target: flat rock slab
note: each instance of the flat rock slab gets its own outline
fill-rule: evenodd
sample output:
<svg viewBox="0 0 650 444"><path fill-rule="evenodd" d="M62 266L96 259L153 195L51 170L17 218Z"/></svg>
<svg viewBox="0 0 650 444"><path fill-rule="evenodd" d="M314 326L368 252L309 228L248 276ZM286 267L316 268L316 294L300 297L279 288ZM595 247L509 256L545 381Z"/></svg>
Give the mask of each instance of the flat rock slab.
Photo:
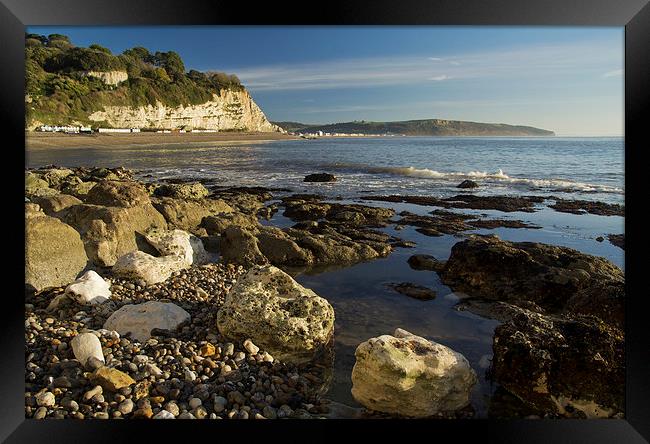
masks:
<svg viewBox="0 0 650 444"><path fill-rule="evenodd" d="M119 370L112 368L102 366L95 370L94 374L91 374L90 379L94 384L98 384L105 390L115 392L125 387L135 384L136 381L127 374Z"/></svg>
<svg viewBox="0 0 650 444"><path fill-rule="evenodd" d="M410 283L391 283L386 285L399 293L416 299L423 300L431 300L435 299L436 295L435 291L429 288Z"/></svg>
<svg viewBox="0 0 650 444"><path fill-rule="evenodd" d="M132 337L141 342L145 341L151 337L151 330L158 329L174 331L182 324L190 320L190 314L180 307L172 303L167 303L156 301L149 301L144 303L135 305L125 305L113 313L106 321L103 327L108 330L112 330L117 331L120 335L124 335L130 332Z"/></svg>
<svg viewBox="0 0 650 444"><path fill-rule="evenodd" d="M623 325L623 301L625 294L625 279L623 271L612 263L603 258L585 254L570 248L530 242L506 242L495 236L474 236L456 244L452 248L450 257L440 275L444 284L449 286L455 291L460 291L474 297L510 302L527 301L533 302L551 313L569 312L594 315L609 323Z"/></svg>

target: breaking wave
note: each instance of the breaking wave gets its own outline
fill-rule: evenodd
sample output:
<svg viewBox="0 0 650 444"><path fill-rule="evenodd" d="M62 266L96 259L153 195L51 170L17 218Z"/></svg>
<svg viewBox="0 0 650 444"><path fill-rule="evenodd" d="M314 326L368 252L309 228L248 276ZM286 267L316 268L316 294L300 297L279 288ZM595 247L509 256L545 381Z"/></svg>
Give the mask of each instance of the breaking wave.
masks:
<svg viewBox="0 0 650 444"><path fill-rule="evenodd" d="M524 178L508 176L501 168L493 172L479 171L457 172L441 172L425 168L405 167L376 167L364 165L340 164L331 165L338 169L350 169L369 174L384 174L425 179L436 179L442 182L447 181L457 181L465 179L481 179L490 183L503 184L509 184L515 187L519 186L533 190L541 190L565 192L608 193L623 194L625 189L613 186L598 184L592 184L557 178Z"/></svg>

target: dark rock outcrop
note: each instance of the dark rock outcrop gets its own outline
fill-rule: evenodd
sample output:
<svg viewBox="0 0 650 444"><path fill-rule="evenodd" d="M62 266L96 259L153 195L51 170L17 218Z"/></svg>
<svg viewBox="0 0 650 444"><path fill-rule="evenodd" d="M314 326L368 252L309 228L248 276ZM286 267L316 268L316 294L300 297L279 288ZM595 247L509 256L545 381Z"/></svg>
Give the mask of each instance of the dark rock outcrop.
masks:
<svg viewBox="0 0 650 444"><path fill-rule="evenodd" d="M132 181L102 180L95 185L88 193L85 200L86 203L90 204L114 207L120 207L129 208L140 205L151 203L149 194L140 182Z"/></svg>
<svg viewBox="0 0 650 444"><path fill-rule="evenodd" d="M583 315L564 317L548 316L517 307L510 307L515 313L510 321L496 327L493 347L494 355L492 360L491 377L508 391L535 408L563 416L576 416L571 412L582 411L582 417L607 417L624 410L625 365L623 331L603 322L597 317Z"/></svg>
<svg viewBox="0 0 650 444"><path fill-rule="evenodd" d="M609 241L614 245L624 250L625 244L624 246L625 240L624 234L609 234L608 237Z"/></svg>
<svg viewBox="0 0 650 444"><path fill-rule="evenodd" d="M421 254L417 254L412 256L408 259L408 263L411 268L417 270L422 270L439 271L445 266L444 262L439 261L434 257L430 255Z"/></svg>
<svg viewBox="0 0 650 444"><path fill-rule="evenodd" d="M435 291L429 288L422 286L410 283L405 282L403 283L392 283L387 285L394 290L399 293L416 299L423 300L430 300L435 299L436 295Z"/></svg>
<svg viewBox="0 0 650 444"><path fill-rule="evenodd" d="M334 182L337 180L335 176L329 173L317 173L315 174L311 174L306 176L303 181L306 182Z"/></svg>
<svg viewBox="0 0 650 444"><path fill-rule="evenodd" d="M553 198L556 202L548 207L560 212L575 214L590 214L606 216L619 216L624 217L624 206L616 204L610 204L602 202L598 202L581 200L569 200L557 198Z"/></svg>
<svg viewBox="0 0 650 444"><path fill-rule="evenodd" d="M453 246L450 257L441 273L442 282L456 290L474 297L504 301L532 301L552 313L566 312L595 315L607 322L622 325L625 277L622 270L603 258L584 254L569 248L529 242L514 243L500 240L497 236L473 236Z"/></svg>
<svg viewBox="0 0 650 444"><path fill-rule="evenodd" d="M467 179L468 180L463 180L458 186L457 184L457 188L468 189L477 188L480 186L475 181Z"/></svg>

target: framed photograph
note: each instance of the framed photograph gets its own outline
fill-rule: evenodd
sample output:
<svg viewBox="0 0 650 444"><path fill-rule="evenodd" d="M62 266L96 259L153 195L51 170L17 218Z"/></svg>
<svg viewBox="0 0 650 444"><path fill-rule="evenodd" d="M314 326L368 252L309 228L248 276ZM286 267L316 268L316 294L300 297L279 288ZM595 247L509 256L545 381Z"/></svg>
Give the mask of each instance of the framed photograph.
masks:
<svg viewBox="0 0 650 444"><path fill-rule="evenodd" d="M24 183L24 195L10 187L15 198L16 248L25 259L8 277L24 300L8 294L3 344L3 395L0 438L9 442L131 440L136 432L183 439L200 431L236 437L253 433L338 432L338 426L379 436L393 429L499 442L647 442L650 432L648 340L643 310L640 197L629 199L627 193L643 193L644 112L648 109L650 7L645 0L614 2L471 2L332 3L308 13L304 5L244 6L222 2L124 1L60 1L56 5L33 1L3 0L0 6L2 113L10 156L22 156L24 177L11 162L12 183Z"/></svg>

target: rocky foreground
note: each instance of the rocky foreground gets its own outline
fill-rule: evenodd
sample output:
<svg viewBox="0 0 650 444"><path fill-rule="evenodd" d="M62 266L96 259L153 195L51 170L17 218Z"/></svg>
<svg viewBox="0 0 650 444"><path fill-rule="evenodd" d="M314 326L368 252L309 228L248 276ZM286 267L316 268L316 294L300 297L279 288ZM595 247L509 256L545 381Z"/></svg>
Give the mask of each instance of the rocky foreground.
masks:
<svg viewBox="0 0 650 444"><path fill-rule="evenodd" d="M326 202L318 195L292 194L272 203L274 190L259 188L227 188L191 183L142 183L125 169L47 167L26 172L25 193L26 253L26 418L273 419L335 417L341 409L323 398L332 376L335 311L327 300L294 281L284 270L348 265L387 256L396 248L410 248L414 244L384 233L380 228L412 226L425 236L458 235L477 228L537 228L521 221L484 218L437 209L425 216L365 205ZM409 258L411 268L438 273L445 284L470 296L457 307L502 320L495 333L490 378L540 417L611 417L623 414L623 332L624 275L621 270L604 260L566 248L540 244L504 242L495 237L470 236L455 245L446 263L424 254ZM477 381L476 372L461 354L447 347L399 329L359 344L352 376L352 395L366 410L351 416L464 417L471 413L470 394ZM534 211L535 199L468 198L463 201L415 199L414 203L451 208L484 208L498 206L504 211ZM434 291L407 283L390 284L398 292L424 301L437 297ZM259 223L281 209L296 224L286 229ZM390 196L379 200L400 201L411 198Z"/></svg>

